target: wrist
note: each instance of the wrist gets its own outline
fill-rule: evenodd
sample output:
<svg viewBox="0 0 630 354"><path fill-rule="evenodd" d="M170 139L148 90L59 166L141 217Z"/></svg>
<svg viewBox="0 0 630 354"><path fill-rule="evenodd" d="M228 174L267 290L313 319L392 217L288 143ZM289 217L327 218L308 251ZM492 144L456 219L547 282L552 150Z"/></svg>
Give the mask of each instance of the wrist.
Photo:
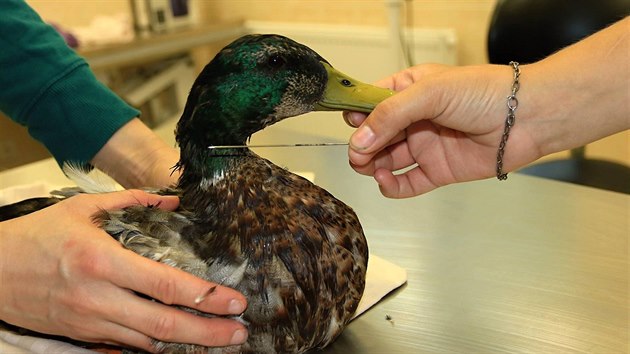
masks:
<svg viewBox="0 0 630 354"><path fill-rule="evenodd" d="M527 66L524 80L529 80L524 86L522 103L527 102L529 111L526 115L529 123L529 132L541 156L582 146L610 135L630 128L630 113L627 86L630 79L630 73L627 59L630 37L626 29L630 19L626 19L552 55L541 61ZM525 109L525 104L520 105Z"/></svg>
<svg viewBox="0 0 630 354"><path fill-rule="evenodd" d="M144 187L163 187L171 184L176 181L176 176L170 176L170 168L179 160L178 152L173 148L168 146L138 119L133 119L117 131L99 151L92 160L93 165L112 177L125 188Z"/></svg>
<svg viewBox="0 0 630 354"><path fill-rule="evenodd" d="M167 187L176 183L180 174L179 170L174 170L174 167L179 160L179 153L175 148L167 146L163 141L156 137L159 141L146 149L142 152L138 152L138 156L133 160L140 161L140 165L135 176L135 187Z"/></svg>
<svg viewBox="0 0 630 354"><path fill-rule="evenodd" d="M510 95L507 98L507 105L508 111L503 132L497 153L496 174L497 179L502 180L507 180L507 172L503 172L503 158L507 142L511 129L515 122L516 117L515 113L518 107L518 99L516 95L520 88L520 71L519 62L512 61L509 63L513 70L513 81Z"/></svg>

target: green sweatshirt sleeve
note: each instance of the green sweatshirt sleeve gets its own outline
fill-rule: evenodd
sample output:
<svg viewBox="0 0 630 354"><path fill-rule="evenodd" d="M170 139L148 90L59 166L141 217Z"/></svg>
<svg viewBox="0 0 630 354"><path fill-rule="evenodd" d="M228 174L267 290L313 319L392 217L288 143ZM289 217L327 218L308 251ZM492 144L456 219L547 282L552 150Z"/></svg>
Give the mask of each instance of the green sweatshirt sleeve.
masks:
<svg viewBox="0 0 630 354"><path fill-rule="evenodd" d="M87 164L116 131L139 113L97 80L84 59L77 55L54 29L48 25L22 0L1 0L0 5L0 78L0 110L12 119L28 128L30 135L44 144L61 166L66 161Z"/></svg>

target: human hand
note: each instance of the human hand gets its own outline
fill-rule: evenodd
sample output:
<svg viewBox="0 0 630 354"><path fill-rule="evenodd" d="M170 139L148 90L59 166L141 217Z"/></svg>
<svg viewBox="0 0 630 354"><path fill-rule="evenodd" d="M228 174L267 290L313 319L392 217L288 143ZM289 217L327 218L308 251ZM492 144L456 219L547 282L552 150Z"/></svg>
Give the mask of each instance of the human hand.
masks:
<svg viewBox="0 0 630 354"><path fill-rule="evenodd" d="M12 324L44 333L61 335L84 341L131 346L154 352L151 337L162 341L217 346L242 343L248 337L242 324L229 319L200 317L167 305L177 304L208 313L221 314L241 314L246 308L246 299L237 291L205 281L180 270L145 258L125 249L109 235L95 225L91 219L92 215L101 209L116 209L135 204L154 205L170 210L175 209L179 202L177 198L154 195L135 190L107 194L75 196L32 214L0 223L0 319ZM213 286L217 289L201 303L195 303L195 299ZM156 302L139 296L135 292L160 300Z"/></svg>
<svg viewBox="0 0 630 354"><path fill-rule="evenodd" d="M510 92L513 74L510 66L449 67L444 65L428 64L410 68L381 81L377 84L400 92L379 104L369 116L355 112L344 112L344 118L349 125L359 127L350 139L349 158L352 167L359 173L374 176L384 196L395 198L412 197L451 183L474 180L493 176L495 172L497 150L503 131L507 112L506 99ZM531 138L522 129L513 129L505 151L504 170L509 171L539 157L541 153L535 149ZM403 173L395 174L395 170L408 169Z"/></svg>

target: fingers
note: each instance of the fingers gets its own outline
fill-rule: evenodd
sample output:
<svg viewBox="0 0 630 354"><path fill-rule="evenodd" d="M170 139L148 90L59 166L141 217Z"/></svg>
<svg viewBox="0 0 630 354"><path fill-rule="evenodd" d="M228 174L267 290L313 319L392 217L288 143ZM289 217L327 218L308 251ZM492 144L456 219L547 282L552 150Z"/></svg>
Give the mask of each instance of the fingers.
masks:
<svg viewBox="0 0 630 354"><path fill-rule="evenodd" d="M377 84L396 90L397 94L380 103L369 116L365 117L357 113L348 113L344 117L347 123L358 128L350 139L350 148L356 152L355 157L366 154L370 157L389 144L408 127L417 122L434 119L440 116L446 108L446 103L441 93L442 89L438 83L442 73L448 70L448 66L436 64L428 64L409 68L386 79L381 81ZM360 165L361 161L351 161Z"/></svg>
<svg viewBox="0 0 630 354"><path fill-rule="evenodd" d="M407 69L403 71L388 77L380 80L375 83L375 85L381 87L388 88L395 91L400 91L406 88L414 82L413 73ZM360 126L365 120L367 116L366 114L358 112L344 111L342 114L345 122L350 126L356 128Z"/></svg>
<svg viewBox="0 0 630 354"><path fill-rule="evenodd" d="M350 127L356 128L360 126L367 117L367 115L363 113L358 112L344 111L342 114L343 118L347 125L352 126Z"/></svg>
<svg viewBox="0 0 630 354"><path fill-rule="evenodd" d="M375 170L374 177L378 184L381 192L385 197L392 198L407 198L426 193L438 187L427 177L420 167L416 167L400 175L394 175L390 170L384 169Z"/></svg>
<svg viewBox="0 0 630 354"><path fill-rule="evenodd" d="M247 338L247 330L240 322L223 318L205 318L167 305L179 305L208 313L222 315L239 315L246 309L247 303L245 297L235 290L206 281L183 271L148 259L126 250L112 254L113 258L111 262L115 264L125 264L134 271L125 272L104 270L104 276L116 285L122 294L117 296L119 308L108 316L110 320L150 337L167 342L189 343L207 346L223 346L243 343ZM133 292L121 290L129 289L160 301L155 302L136 296ZM138 338L134 338L133 345L137 345Z"/></svg>
<svg viewBox="0 0 630 354"><path fill-rule="evenodd" d="M84 326L89 328L90 333L81 334L80 329L76 329L67 335L73 338L84 341L89 342L103 343L111 345L129 347L139 348L149 352L154 352L156 351L152 343L152 338L138 331L111 321L103 320L87 325L86 319L83 319ZM123 299L117 299L119 303ZM114 306L108 308L111 310ZM109 312L108 315L114 314Z"/></svg>
<svg viewBox="0 0 630 354"><path fill-rule="evenodd" d="M386 169L392 171L407 168L417 162L412 154L403 134L401 134L392 140L388 146L376 154L364 154L358 153L351 149L348 150L348 153L351 167L357 172L364 175L373 176L376 169Z"/></svg>
<svg viewBox="0 0 630 354"><path fill-rule="evenodd" d="M417 91L422 91L421 87L417 86L413 86L408 89L397 94L379 104L375 109L352 135L350 139L350 147L358 153L365 154L369 154L381 149L396 136L402 132L413 123L424 119L434 117L431 108L432 105L427 104L428 97L422 93Z"/></svg>
<svg viewBox="0 0 630 354"><path fill-rule="evenodd" d="M89 197L95 198L93 203L102 209L118 209L137 204L146 205L152 205L167 210L175 210L179 204L179 199L175 196L163 196L149 193L139 190L124 190L124 191L102 194L89 195Z"/></svg>
<svg viewBox="0 0 630 354"><path fill-rule="evenodd" d="M396 91L402 91L412 84L416 79L418 72L407 69L396 74L380 80L375 83L376 86L387 88ZM342 114L345 122L350 126L356 128L360 126L366 118L366 114L358 112L344 111Z"/></svg>
<svg viewBox="0 0 630 354"><path fill-rule="evenodd" d="M244 296L235 290L209 282L178 269L140 256L132 252L118 252L113 262L127 265L135 272L112 272L112 274L105 274L118 286L136 291L156 299L166 304L176 304L196 309L203 312L223 315L228 314L240 314L246 309L247 302Z"/></svg>
<svg viewBox="0 0 630 354"><path fill-rule="evenodd" d="M122 294L117 297L119 305L107 316L111 321L130 329L126 337L134 342L127 342L135 346L147 347L143 342L142 335L162 341L167 342L188 343L206 346L222 346L240 344L247 340L247 332L243 325L236 321L224 318L208 318L199 316L174 307L166 306L160 303L139 297L130 292L121 291ZM138 332L139 337L133 332Z"/></svg>

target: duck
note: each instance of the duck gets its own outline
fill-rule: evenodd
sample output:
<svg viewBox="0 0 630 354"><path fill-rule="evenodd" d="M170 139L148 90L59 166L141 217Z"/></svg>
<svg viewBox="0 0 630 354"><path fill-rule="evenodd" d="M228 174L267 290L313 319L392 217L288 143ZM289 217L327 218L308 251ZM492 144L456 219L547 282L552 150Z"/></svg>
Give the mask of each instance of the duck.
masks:
<svg viewBox="0 0 630 354"><path fill-rule="evenodd" d="M251 135L283 119L314 111L347 110L369 112L380 102L393 94L389 90L362 83L334 69L331 64L310 48L281 35L254 35L242 36L226 46L206 65L194 82L175 132L181 158L174 168L182 172L175 186L156 192L180 196L180 207L173 212L141 204L118 210L101 210L94 218L101 227L125 247L143 256L183 270L209 281L234 288L247 296L248 308L239 316L231 316L246 325L249 333L247 341L241 345L213 348L154 340L156 351L168 353L300 353L325 347L335 340L352 319L364 291L368 257L368 245L358 217L352 209L324 189L254 153L247 145Z"/></svg>

